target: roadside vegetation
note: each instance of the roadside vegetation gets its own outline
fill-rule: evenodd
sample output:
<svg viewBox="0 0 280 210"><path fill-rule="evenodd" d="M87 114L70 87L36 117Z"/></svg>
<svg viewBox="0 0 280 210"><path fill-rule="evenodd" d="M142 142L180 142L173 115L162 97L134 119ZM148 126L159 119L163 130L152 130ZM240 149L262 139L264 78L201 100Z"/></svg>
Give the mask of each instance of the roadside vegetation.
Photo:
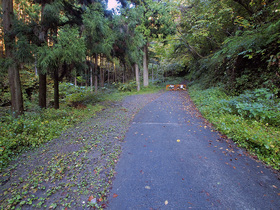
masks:
<svg viewBox="0 0 280 210"><path fill-rule="evenodd" d="M234 140L238 146L245 148L261 160L278 170L280 169L280 101L270 90L263 88L252 90L248 90L237 96L230 96L225 93L224 88L219 87L215 87L204 89L198 84L194 84L190 86L189 91L191 97L204 117L212 123L221 133Z"/></svg>
<svg viewBox="0 0 280 210"><path fill-rule="evenodd" d="M131 112L117 104L126 96L131 95L157 92L165 88L165 84L178 84L184 81L189 81L189 93L203 115L221 132L234 140L238 145L247 149L261 160L279 170L280 166L280 22L280 4L278 0L226 0L222 1L206 0L119 1L120 7L115 10L107 10L107 1L24 0L3 1L0 10L0 96L0 167L1 201L5 202L1 208L10 209L25 207L43 208L82 207L75 202L85 201L82 208L89 207L102 208L114 174L114 169L120 150L120 144L130 120L136 112L155 96L142 97ZM67 131L72 133L67 140L71 141L67 147L70 151L45 151L44 146L52 142L64 149L64 142L54 141ZM104 116L112 121L103 126L103 119L90 119L105 110ZM13 172L15 170L27 171L26 179ZM92 120L92 124L81 130L79 124L86 123ZM39 153L46 162L38 164L36 157ZM87 198L89 189L97 193L91 199ZM61 195L58 202L50 203L57 193ZM86 170L88 165L95 166L94 172ZM25 167L30 163L34 164L30 172ZM37 191L45 195L42 197L34 197ZM27 161L23 155L33 153ZM89 153L100 158L90 159ZM22 158L19 165L13 161ZM92 182L94 187L87 185Z"/></svg>
<svg viewBox="0 0 280 210"><path fill-rule="evenodd" d="M10 161L16 158L20 154L25 151L37 147L47 142L60 136L62 132L78 124L86 121L94 116L98 112L105 108L107 104L115 101L119 101L123 99L123 97L136 94L141 94L157 92L162 88L162 84L158 86L154 85L144 88L139 91L136 91L136 83L134 82L114 84L103 88L97 93L91 92L91 87L80 86L76 86L73 84L64 82L60 84L60 109L55 109L50 107L46 109L42 109L38 106L36 99L38 93L34 92L30 99L24 97L26 106L26 110L23 114L16 118L11 115L10 110L4 108L0 108L0 146L0 171L7 166ZM48 92L53 92L51 84L48 87ZM51 104L51 97L49 98L49 104Z"/></svg>

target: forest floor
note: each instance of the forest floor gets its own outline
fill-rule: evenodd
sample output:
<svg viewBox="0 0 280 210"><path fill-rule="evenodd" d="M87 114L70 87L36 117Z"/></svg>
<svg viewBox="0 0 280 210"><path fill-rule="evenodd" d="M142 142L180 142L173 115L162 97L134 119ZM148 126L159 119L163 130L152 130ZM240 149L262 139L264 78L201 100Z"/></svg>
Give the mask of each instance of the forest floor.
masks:
<svg viewBox="0 0 280 210"><path fill-rule="evenodd" d="M186 91L170 92L129 96L120 102L103 102L104 109L87 121L77 125L57 138L41 147L23 154L4 171L0 175L0 209L81 209L102 208L117 209L156 209L215 208L259 208L263 205L271 209L277 209L280 205L280 185L277 172L254 160L246 151L239 148L229 139L215 131L212 127L200 114L191 101Z"/></svg>
<svg viewBox="0 0 280 210"><path fill-rule="evenodd" d="M122 102L103 102L102 105L106 107L100 112L89 120L78 125L64 133L58 138L34 150L25 153L19 156L17 160L10 163L9 167L0 174L0 209L39 209L43 208L54 209L85 209L93 207L101 208L105 208L107 204L107 197L115 174L114 169L121 152L121 147L124 137L135 114L146 105L160 96L162 92L154 94L149 94L129 96L125 98Z"/></svg>

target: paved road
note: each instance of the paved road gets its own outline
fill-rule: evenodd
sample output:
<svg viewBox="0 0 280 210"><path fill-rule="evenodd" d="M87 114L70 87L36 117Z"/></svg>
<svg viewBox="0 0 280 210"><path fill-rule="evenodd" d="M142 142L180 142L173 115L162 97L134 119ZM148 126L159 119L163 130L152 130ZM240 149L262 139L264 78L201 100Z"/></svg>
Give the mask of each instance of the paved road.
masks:
<svg viewBox="0 0 280 210"><path fill-rule="evenodd" d="M157 99L146 106L135 116L134 121L126 135L125 142L123 148L123 153L117 166L117 173L109 199L108 209L116 210L135 209L250 209L280 209L280 183L276 174L259 163L247 156L243 150L237 148L208 126L197 114L190 103L186 92L166 92Z"/></svg>

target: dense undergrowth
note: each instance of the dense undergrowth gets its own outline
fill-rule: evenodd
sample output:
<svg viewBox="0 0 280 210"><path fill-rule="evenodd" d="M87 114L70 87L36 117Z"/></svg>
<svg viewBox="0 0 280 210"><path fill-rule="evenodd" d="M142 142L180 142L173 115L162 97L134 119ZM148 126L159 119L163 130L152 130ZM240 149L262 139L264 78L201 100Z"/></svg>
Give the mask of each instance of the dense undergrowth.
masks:
<svg viewBox="0 0 280 210"><path fill-rule="evenodd" d="M125 89L117 90L115 87L111 88L104 88L98 91L98 93L92 93L89 87L79 87L69 83L61 83L60 88L60 94L61 100L60 109L57 110L52 108L40 109L36 104L37 100L31 101L26 99L26 112L18 118L14 118L8 111L1 110L0 121L0 170L6 167L10 161L16 158L18 154L47 142L59 136L62 132L76 124L82 122L91 117L104 108L104 102L121 100L125 96L135 94L151 93L159 90L161 87L153 86L143 89L137 93L134 88L129 90ZM127 84L123 84L124 87Z"/></svg>
<svg viewBox="0 0 280 210"><path fill-rule="evenodd" d="M190 95L202 114L206 118L220 131L236 142L240 146L245 148L251 152L257 155L259 159L267 163L276 169L280 169L280 102L268 89L257 89L250 91L248 90L238 96L229 96L224 92L222 88L214 87L207 89L202 89L200 85L196 84L189 88Z"/></svg>

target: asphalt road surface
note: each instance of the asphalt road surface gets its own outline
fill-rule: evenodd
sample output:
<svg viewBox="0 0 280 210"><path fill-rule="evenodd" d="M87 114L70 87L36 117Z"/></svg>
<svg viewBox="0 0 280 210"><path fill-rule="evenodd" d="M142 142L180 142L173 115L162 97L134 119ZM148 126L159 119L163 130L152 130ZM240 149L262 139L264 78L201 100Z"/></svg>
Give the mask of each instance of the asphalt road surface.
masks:
<svg viewBox="0 0 280 210"><path fill-rule="evenodd" d="M237 147L223 136L211 128L193 107L186 92L176 92L170 91L164 93L157 99L147 105L136 115L130 128L126 135L122 154L116 169L117 173L109 199L108 209L116 210L135 209L280 209L280 181L276 173L251 157L243 150Z"/></svg>

